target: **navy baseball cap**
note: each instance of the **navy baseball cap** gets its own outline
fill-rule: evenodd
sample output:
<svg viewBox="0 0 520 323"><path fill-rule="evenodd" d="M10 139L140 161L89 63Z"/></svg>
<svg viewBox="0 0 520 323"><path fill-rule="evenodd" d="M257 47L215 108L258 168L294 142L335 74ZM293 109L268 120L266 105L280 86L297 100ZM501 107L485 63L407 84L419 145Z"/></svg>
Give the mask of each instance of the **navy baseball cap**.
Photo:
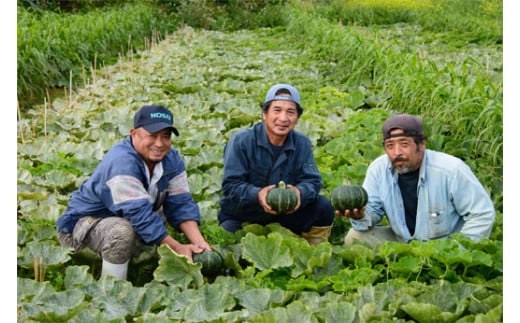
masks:
<svg viewBox="0 0 520 323"><path fill-rule="evenodd" d="M298 110L300 114L303 112L303 108L301 107L300 96L298 90L294 87L288 84L277 84L272 86L267 93L265 100L265 104L266 103L276 100L288 101L296 103ZM285 90L291 94L289 96L285 95L276 95L281 90Z"/></svg>
<svg viewBox="0 0 520 323"><path fill-rule="evenodd" d="M151 133L155 133L167 128L171 129L173 133L177 136L179 136L179 132L173 125L173 115L168 109L163 106L146 105L139 109L136 113L134 117L134 128L138 128L141 127Z"/></svg>

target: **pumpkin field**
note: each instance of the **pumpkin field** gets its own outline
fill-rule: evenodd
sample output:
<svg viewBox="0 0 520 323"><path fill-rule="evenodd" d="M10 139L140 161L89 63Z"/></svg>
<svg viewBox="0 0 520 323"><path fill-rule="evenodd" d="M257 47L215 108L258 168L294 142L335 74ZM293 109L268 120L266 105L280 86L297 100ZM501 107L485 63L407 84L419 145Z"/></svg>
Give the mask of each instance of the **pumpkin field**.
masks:
<svg viewBox="0 0 520 323"><path fill-rule="evenodd" d="M18 8L18 82L19 103L31 95L42 93L41 99L17 107L17 322L422 322L504 322L503 227L503 120L502 2L498 1L425 1L387 0L261 1L271 14L254 7L259 26L243 26L231 19L247 12L237 12L219 1L186 2L168 16L176 21L158 33L150 31L150 38L137 47L74 70L83 73L55 73L43 91L30 83L45 70L34 62L36 56L53 71L49 57L63 53L63 60L80 51L65 41L79 41L93 21L102 24L119 16L108 10L87 14L49 15ZM387 242L372 249L360 243L345 247L342 240L351 225L347 219L336 217L329 242L313 245L279 225L248 225L233 235L219 227L217 219L221 189L224 144L237 131L261 120L260 104L268 89L275 83L292 83L300 92L304 111L295 129L309 136L324 184L321 194L329 198L334 189L346 182L361 186L368 164L383 153L381 131L383 120L397 112L419 115L424 122L428 148L455 155L467 163L489 193L497 211L491 238L476 242L457 234L448 239L403 244ZM171 109L180 136L172 138L172 146L178 150L185 161L190 190L200 209L202 234L220 257L204 260L213 266L192 263L165 246L153 248L130 262L128 281L100 276L100 256L86 250L76 253L59 245L56 233L56 220L66 208L70 194L88 178L109 148L129 135L135 111L146 104L159 104ZM141 13L139 22L153 30L153 19L147 20L148 11L136 3ZM131 4L120 11L121 18L132 15ZM171 230L172 237L186 243L184 235ZM37 37L48 35L46 43ZM123 32L125 42L132 38ZM150 1L150 5L167 1Z"/></svg>

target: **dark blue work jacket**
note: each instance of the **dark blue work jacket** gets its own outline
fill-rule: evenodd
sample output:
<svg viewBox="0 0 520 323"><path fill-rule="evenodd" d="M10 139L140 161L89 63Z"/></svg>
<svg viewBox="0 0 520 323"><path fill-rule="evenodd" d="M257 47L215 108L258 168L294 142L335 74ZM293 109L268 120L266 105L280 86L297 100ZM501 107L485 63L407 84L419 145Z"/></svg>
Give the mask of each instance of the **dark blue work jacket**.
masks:
<svg viewBox="0 0 520 323"><path fill-rule="evenodd" d="M266 133L264 123L260 122L250 128L241 130L233 135L224 148L224 168L222 188L224 196L219 202L221 207L219 218L221 222L230 218L253 222L265 218L266 214L258 201L258 193L263 187L278 183L282 180L287 184L295 185L301 191L301 208L316 200L323 184L321 176L314 160L311 143L308 137L294 130L289 133L281 153L276 161L272 159L274 155Z"/></svg>

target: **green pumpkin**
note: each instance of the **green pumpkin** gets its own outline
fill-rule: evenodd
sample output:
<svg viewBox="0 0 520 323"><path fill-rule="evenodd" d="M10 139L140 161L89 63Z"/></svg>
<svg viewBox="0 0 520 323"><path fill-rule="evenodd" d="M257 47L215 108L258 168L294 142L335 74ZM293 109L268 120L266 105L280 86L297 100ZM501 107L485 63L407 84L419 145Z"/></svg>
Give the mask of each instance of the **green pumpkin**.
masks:
<svg viewBox="0 0 520 323"><path fill-rule="evenodd" d="M211 250L206 250L201 253L192 253L193 262L202 264L201 273L205 276L215 276L221 273L224 267L223 259L221 255L215 251Z"/></svg>
<svg viewBox="0 0 520 323"><path fill-rule="evenodd" d="M269 191L266 198L266 201L269 206L279 214L283 214L293 209L297 205L298 199L295 191L291 189L286 187L285 181L280 181L277 188L275 188Z"/></svg>
<svg viewBox="0 0 520 323"><path fill-rule="evenodd" d="M330 198L330 202L334 209L343 212L348 209L348 210L359 209L366 205L368 201L368 195L366 191L363 187L356 185L343 185L336 188L332 191Z"/></svg>

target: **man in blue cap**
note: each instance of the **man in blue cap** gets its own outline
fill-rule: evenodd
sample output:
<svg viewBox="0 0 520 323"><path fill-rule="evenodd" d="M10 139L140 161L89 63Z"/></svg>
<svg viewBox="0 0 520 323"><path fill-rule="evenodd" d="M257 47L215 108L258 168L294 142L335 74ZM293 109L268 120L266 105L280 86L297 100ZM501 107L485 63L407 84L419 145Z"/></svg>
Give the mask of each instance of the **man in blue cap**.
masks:
<svg viewBox="0 0 520 323"><path fill-rule="evenodd" d="M276 222L305 238L311 244L316 244L327 240L330 235L335 213L327 198L318 194L322 186L322 179L314 159L310 140L304 135L294 130L303 111L297 89L288 84L277 84L270 88L262 105L262 121L250 128L240 130L227 143L224 150L224 172L222 186L224 196L220 201L220 211L218 217L221 226L228 231L234 232L242 228L243 224L266 224ZM282 215L273 210L266 202L267 193L274 188L280 181L284 181L290 189L294 190L299 200L294 209Z"/></svg>
<svg viewBox="0 0 520 323"><path fill-rule="evenodd" d="M211 249L199 230L200 218L199 208L190 194L185 166L177 150L171 147L171 134L178 136L179 132L173 125L173 117L171 112L163 106L145 105L134 115L134 125L128 137L111 148L89 178L79 189L72 193L67 209L57 221L59 242L64 246L71 247L78 251L83 248L90 248L102 257L102 276L109 275L126 280L129 261L132 257L138 256L146 245L155 245L168 244L177 254L186 256L192 261L192 254ZM182 244L169 235L166 228L166 223L183 232L192 244Z"/></svg>

